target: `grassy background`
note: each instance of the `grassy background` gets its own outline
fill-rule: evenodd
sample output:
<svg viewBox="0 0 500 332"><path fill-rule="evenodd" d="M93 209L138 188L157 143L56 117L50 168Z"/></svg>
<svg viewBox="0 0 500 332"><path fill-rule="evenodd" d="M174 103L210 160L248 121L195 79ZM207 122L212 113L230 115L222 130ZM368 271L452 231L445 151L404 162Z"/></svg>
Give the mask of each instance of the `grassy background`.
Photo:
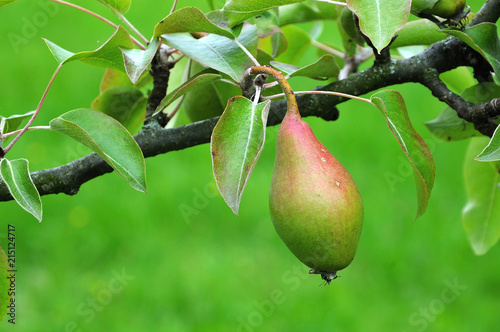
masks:
<svg viewBox="0 0 500 332"><path fill-rule="evenodd" d="M349 170L358 183L365 202L365 224L355 261L328 287L320 287L319 276L309 276L306 269L287 249L275 233L268 212L268 192L274 160L277 127L269 128L264 149L243 196L239 217L234 216L214 188L208 144L147 159L148 195L134 191L116 174L108 174L83 185L77 196L53 195L43 197L44 219L40 224L12 202L2 202L0 209L0 246L6 246L7 224L15 224L18 268L16 289L17 319L15 326L1 321L0 330L35 331L421 331L493 331L497 329L500 292L500 247L496 246L485 256L477 257L471 251L459 217L465 203L462 170L467 142L446 143L433 139L422 123L435 118L444 107L419 85L408 84L394 87L404 95L412 121L430 147L437 165L436 181L427 213L415 223L416 199L413 178L407 162L383 119L375 109L355 101L340 105L341 117L335 122L306 118L318 137ZM19 1L0 10L0 61L1 65L0 114L5 115L18 114L34 109L56 64L40 37L44 37L72 51L96 49L109 37L112 31L100 22L82 13L58 5L56 10L42 6L46 1ZM72 62L64 68L54 83L36 125L45 125L58 114L79 107L88 107L97 93L103 69ZM63 164L88 152L76 143L55 133L29 132L8 156L29 158L31 171ZM127 17L147 36L170 9L170 1L143 0L134 2ZM295 89L310 88L318 83L310 81L291 81ZM90 8L111 17L101 4L91 2ZM180 0L181 7L205 2ZM310 49L304 62L312 62L315 51ZM480 1L470 3L474 12L478 10ZM394 175L401 179L396 184L387 180Z"/></svg>

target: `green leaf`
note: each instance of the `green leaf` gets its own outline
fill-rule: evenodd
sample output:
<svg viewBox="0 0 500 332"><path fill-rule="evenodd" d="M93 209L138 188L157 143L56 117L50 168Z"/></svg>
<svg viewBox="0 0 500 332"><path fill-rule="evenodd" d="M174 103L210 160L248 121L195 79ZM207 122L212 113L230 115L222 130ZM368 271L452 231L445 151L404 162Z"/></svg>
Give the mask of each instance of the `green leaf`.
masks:
<svg viewBox="0 0 500 332"><path fill-rule="evenodd" d="M481 135L474 127L472 123L466 121L458 116L455 110L450 107L446 107L444 111L434 120L426 122L425 125L430 132L435 136L446 141L454 141L466 139L472 137Z"/></svg>
<svg viewBox="0 0 500 332"><path fill-rule="evenodd" d="M214 24L219 27L227 30L231 32L235 39L236 38L240 35L243 27L243 24L241 24L231 28L229 26L229 18L223 13L222 9L218 9L220 10L214 10L205 14L206 18L212 22Z"/></svg>
<svg viewBox="0 0 500 332"><path fill-rule="evenodd" d="M330 55L323 55L321 58L312 64L306 66L301 68L278 62L272 61L271 64L274 67L286 73L291 77L298 76L302 76L317 79L325 79L331 77L337 77L340 69L335 61L334 56Z"/></svg>
<svg viewBox="0 0 500 332"><path fill-rule="evenodd" d="M32 215L41 222L42 218L42 205L39 193L31 178L28 165L28 160L24 159L18 159L10 161L4 158L0 162L0 175L6 184L12 196L21 207Z"/></svg>
<svg viewBox="0 0 500 332"><path fill-rule="evenodd" d="M35 111L31 111L24 114L18 115L12 115L8 117L6 117L0 116L0 134L5 134L11 132L12 132L18 129L23 121L28 119L32 117ZM10 137L8 137L3 140L6 142L8 141ZM2 140L0 138L0 144Z"/></svg>
<svg viewBox="0 0 500 332"><path fill-rule="evenodd" d="M283 6L279 8L279 18L280 26L284 26L290 24L313 21L335 20L337 18L336 5L330 3L307 0L303 2Z"/></svg>
<svg viewBox="0 0 500 332"><path fill-rule="evenodd" d="M189 34L174 34L170 35L161 35L167 44L177 49L190 58L208 67L211 67L228 75L234 80L239 82L245 70L254 65L253 59L239 47L235 41L219 35L211 34L201 38L197 39ZM256 27L252 25L245 26L237 39L254 57L256 54L257 40Z"/></svg>
<svg viewBox="0 0 500 332"><path fill-rule="evenodd" d="M216 0L205 0L210 9L210 10L214 10L216 5Z"/></svg>
<svg viewBox="0 0 500 332"><path fill-rule="evenodd" d="M247 21L250 23L256 24L257 28L257 32L258 38L263 39L268 37L271 42L272 52L272 56L275 57L284 52L288 46L288 43L283 32L279 27L279 20L276 11L272 10L264 12L255 18Z"/></svg>
<svg viewBox="0 0 500 332"><path fill-rule="evenodd" d="M496 25L492 23L480 23L462 31L453 29L441 30L460 39L483 56L490 64L493 68L498 78L500 74L500 42Z"/></svg>
<svg viewBox="0 0 500 332"><path fill-rule="evenodd" d="M416 45L430 45L446 38L447 36L446 34L440 31L438 26L434 23L427 19L418 20L409 22L402 28L397 32L397 37L391 45L390 44L391 49L395 48L411 46Z"/></svg>
<svg viewBox="0 0 500 332"><path fill-rule="evenodd" d="M354 12L358 16L360 29L371 41L374 46L379 52L390 43L392 38L398 30L402 28L406 24L410 12L411 0L385 1L387 0L347 0L347 4L350 10Z"/></svg>
<svg viewBox="0 0 500 332"><path fill-rule="evenodd" d="M213 131L211 141L211 147L213 170L217 185L222 196L233 212L237 215L243 191L262 150L264 144L267 119L270 106L270 101L255 104L243 97L239 96L231 99Z"/></svg>
<svg viewBox="0 0 500 332"><path fill-rule="evenodd" d="M229 99L238 95L241 95L241 91L240 87L230 83L226 81L218 80L216 81L211 82L220 101L222 105L226 106L228 102Z"/></svg>
<svg viewBox="0 0 500 332"><path fill-rule="evenodd" d="M261 49L259 48L257 52L257 58L258 62L262 65L270 65L270 62L273 61L273 57Z"/></svg>
<svg viewBox="0 0 500 332"><path fill-rule="evenodd" d="M129 10L131 4L131 0L98 0L102 3L109 7L114 9L123 14Z"/></svg>
<svg viewBox="0 0 500 332"><path fill-rule="evenodd" d="M0 246L0 322L6 314L8 310L8 305L11 303L12 293L7 290L10 288L10 283L11 279L7 278L13 273L8 271L15 269L15 264L9 266L8 258L3 249Z"/></svg>
<svg viewBox="0 0 500 332"><path fill-rule="evenodd" d="M103 112L117 120L131 133L135 133L142 123L145 117L147 102L147 98L138 88L122 86L108 89L99 95L91 104L92 109Z"/></svg>
<svg viewBox="0 0 500 332"><path fill-rule="evenodd" d="M125 128L117 121L104 113L89 109L76 109L63 114L55 119L51 120L49 124L51 128L74 139L88 147L100 156L118 173L125 178L135 190L146 192L145 167L144 157L141 150L133 138Z"/></svg>
<svg viewBox="0 0 500 332"><path fill-rule="evenodd" d="M123 59L125 67L126 72L132 82L135 84L139 79L143 73L147 68L151 62L157 51L160 45L159 38L154 38L149 44L145 50L130 48L119 47L123 55Z"/></svg>
<svg viewBox="0 0 500 332"><path fill-rule="evenodd" d="M500 129L499 131L500 126L497 126L497 127L491 139L486 147L475 159L475 160L484 162L499 161L500 161Z"/></svg>
<svg viewBox="0 0 500 332"><path fill-rule="evenodd" d="M284 63L293 64L297 64L311 44L311 39L309 33L298 27L294 25L288 25L288 26L281 28L287 39L294 42L290 42L285 52L276 58L276 62L277 61Z"/></svg>
<svg viewBox="0 0 500 332"><path fill-rule="evenodd" d="M433 135L441 139L448 141L453 141L466 139L472 137L481 135L474 127L472 123L468 122L463 119L458 117L455 110L448 106L436 119L425 123L426 126ZM473 103L478 103L487 102L495 98L500 97L500 87L494 83L490 82L485 82L473 86L463 91L461 95L464 100Z"/></svg>
<svg viewBox="0 0 500 332"><path fill-rule="evenodd" d="M301 68L300 67L293 65L276 61L270 61L271 66L279 70L287 75L289 75L299 70Z"/></svg>
<svg viewBox="0 0 500 332"><path fill-rule="evenodd" d="M135 84L131 82L130 78L125 72L111 68L107 68L104 74L100 84L100 93L102 93L109 88L122 86L135 87L139 89L143 88L153 81L153 79L149 71L144 71L139 80Z"/></svg>
<svg viewBox="0 0 500 332"><path fill-rule="evenodd" d="M472 87L476 85L476 81L473 76L472 72L466 67L459 67L440 74L439 77L447 86L452 92L459 94L463 94L465 90ZM489 81L485 83L490 83Z"/></svg>
<svg viewBox="0 0 500 332"><path fill-rule="evenodd" d="M122 53L118 47L118 46L126 48L133 48L133 43L127 31L123 27L119 26L113 35L100 47L94 51L85 51L77 53L73 53L62 48L47 39L44 39L49 49L56 59L61 65L73 61L78 60L85 63L97 66L112 68L125 71Z"/></svg>
<svg viewBox="0 0 500 332"><path fill-rule="evenodd" d="M412 13L418 14L419 13L424 10L428 9L432 9L438 0L421 0L415 1L416 0L412 1L411 8Z"/></svg>
<svg viewBox="0 0 500 332"><path fill-rule="evenodd" d="M131 81L127 74L121 71L111 68L107 68L101 80L100 87L100 93L102 93L106 90L114 87L121 86L132 86L134 85Z"/></svg>
<svg viewBox="0 0 500 332"><path fill-rule="evenodd" d="M353 57L358 51L358 44L364 46L365 40L359 32L354 20L354 15L352 11L348 8L339 6L336 10L338 13L339 18L337 21L337 25L344 49L345 57L348 58Z"/></svg>
<svg viewBox="0 0 500 332"><path fill-rule="evenodd" d="M0 7L2 7L9 4L14 2L18 0L0 0ZM0 319L1 321L1 317Z"/></svg>
<svg viewBox="0 0 500 332"><path fill-rule="evenodd" d="M476 255L483 255L493 246L497 243L500 237L500 163L484 163L473 160L489 140L484 137L471 138L464 165L464 178L467 197L467 202L462 212L462 222L471 246Z"/></svg>
<svg viewBox="0 0 500 332"><path fill-rule="evenodd" d="M390 130L400 145L412 165L413 169L417 192L417 212L415 220L422 216L426 210L432 189L435 177L435 165L431 153L426 144L419 134L415 131L409 118L403 98L397 91L389 90L385 90L372 95L371 99L374 104L382 113L386 117Z"/></svg>
<svg viewBox="0 0 500 332"><path fill-rule="evenodd" d="M76 54L74 53L66 50L45 38L42 38L46 43L48 47L50 52L52 53L56 60L59 64L63 64L68 60Z"/></svg>
<svg viewBox="0 0 500 332"><path fill-rule="evenodd" d="M164 34L179 33L185 32L189 33L202 32L220 35L232 39L236 38L231 32L216 25L210 21L200 9L193 7L185 7L175 11L166 17L155 26L154 33L154 38L158 37Z"/></svg>
<svg viewBox="0 0 500 332"><path fill-rule="evenodd" d="M217 74L213 74L207 73L209 74L202 74L193 77L180 86L163 98L158 106L155 111L154 114L161 112L169 106L170 104L183 95L207 83L221 78L221 76Z"/></svg>
<svg viewBox="0 0 500 332"><path fill-rule="evenodd" d="M229 26L232 27L244 21L249 18L254 17L261 13L265 11L276 7L299 2L301 2L304 0L275 0L259 1L237 0L229 0L223 8L223 12L229 19Z"/></svg>

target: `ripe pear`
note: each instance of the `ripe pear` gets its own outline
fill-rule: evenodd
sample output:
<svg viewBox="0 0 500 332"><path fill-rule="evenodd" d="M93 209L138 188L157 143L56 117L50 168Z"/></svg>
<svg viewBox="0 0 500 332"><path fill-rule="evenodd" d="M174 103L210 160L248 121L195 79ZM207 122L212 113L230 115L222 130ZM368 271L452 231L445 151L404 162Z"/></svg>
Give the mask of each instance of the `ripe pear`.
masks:
<svg viewBox="0 0 500 332"><path fill-rule="evenodd" d="M276 156L270 192L270 213L273 224L279 236L294 255L307 266L311 268L310 273L321 274L322 278L328 283L337 277L336 272L348 266L354 258L361 233L363 221L363 202L357 186L352 177L340 162L318 140L307 123L303 121L296 105L290 106L278 132L276 150Z"/></svg>

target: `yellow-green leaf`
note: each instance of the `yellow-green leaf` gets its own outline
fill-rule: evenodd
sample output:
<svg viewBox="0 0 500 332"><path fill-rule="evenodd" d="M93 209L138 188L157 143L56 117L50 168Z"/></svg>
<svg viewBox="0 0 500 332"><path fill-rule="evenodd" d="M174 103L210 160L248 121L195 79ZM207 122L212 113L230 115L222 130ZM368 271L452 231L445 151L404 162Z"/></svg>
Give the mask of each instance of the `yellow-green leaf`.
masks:
<svg viewBox="0 0 500 332"><path fill-rule="evenodd" d="M390 43L392 38L396 33L400 29L406 24L409 16L411 4L411 0L399 0L395 1L381 0L347 0L347 4L350 10L354 12L359 19L359 25L360 29L371 41L373 45L379 52Z"/></svg>
<svg viewBox="0 0 500 332"><path fill-rule="evenodd" d="M426 210L435 179L435 165L430 151L424 140L415 130L409 118L403 98L397 91L389 90L383 90L371 96L372 101L385 117L392 133L398 142L406 156L407 156L413 168L417 192L417 210L416 219L423 215Z"/></svg>
<svg viewBox="0 0 500 332"><path fill-rule="evenodd" d="M488 142L488 138L484 137L471 138L467 152L463 170L465 186L467 197L467 202L462 212L462 222L471 246L476 255L483 255L493 246L497 243L500 237L500 162L487 163L474 160L474 158Z"/></svg>
<svg viewBox="0 0 500 332"><path fill-rule="evenodd" d="M213 170L217 185L222 196L230 208L237 214L242 195L248 179L260 155L264 143L267 118L270 105L270 101L263 102L258 104L253 103L245 97L238 96L230 100L224 112L213 131L211 141L211 147Z"/></svg>

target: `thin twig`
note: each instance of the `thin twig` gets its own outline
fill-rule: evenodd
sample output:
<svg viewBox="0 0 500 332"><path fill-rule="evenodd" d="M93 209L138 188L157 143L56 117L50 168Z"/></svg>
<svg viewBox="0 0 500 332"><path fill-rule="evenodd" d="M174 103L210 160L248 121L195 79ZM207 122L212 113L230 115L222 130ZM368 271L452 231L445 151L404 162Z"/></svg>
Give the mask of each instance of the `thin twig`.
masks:
<svg viewBox="0 0 500 332"><path fill-rule="evenodd" d="M346 6L348 5L344 2L335 1L329 0L315 0L319 2L324 2L336 5L342 6Z"/></svg>
<svg viewBox="0 0 500 332"><path fill-rule="evenodd" d="M296 95L318 94L325 95L330 95L348 98L353 99L367 103L371 105L373 105L372 101L368 99L344 93L332 91L324 91L310 90L308 91L294 91L295 96ZM277 94L269 96L263 97L263 99L270 99L268 100L275 99L285 97L285 93L279 93L281 94Z"/></svg>
<svg viewBox="0 0 500 332"><path fill-rule="evenodd" d="M170 14L171 14L175 11L177 4L178 0L175 0L171 9Z"/></svg>
<svg viewBox="0 0 500 332"><path fill-rule="evenodd" d="M260 66L260 65L256 58L252 55L248 49L244 46L236 39L234 39L234 41L247 55L252 61L255 65L256 66Z"/></svg>
<svg viewBox="0 0 500 332"><path fill-rule="evenodd" d="M115 29L119 26L109 20L100 15L85 8L62 0L49 0L63 5L65 5L71 7L86 13L100 20L109 25ZM144 50L147 48L142 44L142 43L132 36L130 36L130 37L134 44L135 44L140 48ZM147 39L146 42L147 44Z"/></svg>
<svg viewBox="0 0 500 332"><path fill-rule="evenodd" d="M54 130L49 126L32 126L27 129L27 131L38 130ZM23 130L21 129L14 131L3 134L0 134L0 138L4 138L12 136L18 134Z"/></svg>
<svg viewBox="0 0 500 332"><path fill-rule="evenodd" d="M344 53L340 51L334 49L322 43L315 40L311 40L311 44L316 47L327 52L339 57L343 58L344 57Z"/></svg>
<svg viewBox="0 0 500 332"><path fill-rule="evenodd" d="M28 122L25 126L17 135L12 141L4 150L4 154L6 154L28 129L31 125L37 116L43 104L49 90L57 75L62 67L62 64L59 64L48 83L46 88L36 109L32 116Z"/></svg>
<svg viewBox="0 0 500 332"><path fill-rule="evenodd" d="M125 23L125 25L131 29L145 44L148 44L149 42L140 32L140 31L133 26L126 18L124 15L113 8L113 10L115 13L119 18L121 20Z"/></svg>
<svg viewBox="0 0 500 332"><path fill-rule="evenodd" d="M168 120L167 122L171 120L177 113L180 109L182 105L182 103L185 97L185 95L184 95L180 97L180 99L174 108L166 117Z"/></svg>
<svg viewBox="0 0 500 332"><path fill-rule="evenodd" d="M423 79L422 75L431 68L438 74L460 66L472 66L482 58L476 52L464 46L463 42L451 38L434 44L423 52L411 58L392 62L375 68L371 67L348 77L344 80L334 82L318 89L347 92L358 96L384 87L411 82L422 83ZM81 185L100 175L107 173L113 170L102 158L95 154L91 154L57 168L47 169L31 173L32 178L41 195L60 193L72 195L77 193ZM167 129L155 127L140 131L134 138L141 148L146 158L191 147L209 142L213 129L217 122L218 118L213 118L184 126ZM296 96L303 116L319 116L327 120L334 120L331 115L332 109L336 105L345 101L344 97L315 95L314 94ZM497 0L488 0L476 16L475 22L496 22L500 14L500 7ZM267 125L271 126L280 123L286 111L286 101L274 101L271 106ZM500 116L500 101L495 99L483 105L483 114L490 116ZM0 201L14 200L5 184L0 178ZM439 86L429 89L443 98L443 90Z"/></svg>
<svg viewBox="0 0 500 332"><path fill-rule="evenodd" d="M189 59L184 71L182 81L180 85L181 86L185 84L188 81L193 61L192 59ZM167 115L167 119L172 119L179 110L186 95L182 95L184 96L181 96L179 101L171 112Z"/></svg>

